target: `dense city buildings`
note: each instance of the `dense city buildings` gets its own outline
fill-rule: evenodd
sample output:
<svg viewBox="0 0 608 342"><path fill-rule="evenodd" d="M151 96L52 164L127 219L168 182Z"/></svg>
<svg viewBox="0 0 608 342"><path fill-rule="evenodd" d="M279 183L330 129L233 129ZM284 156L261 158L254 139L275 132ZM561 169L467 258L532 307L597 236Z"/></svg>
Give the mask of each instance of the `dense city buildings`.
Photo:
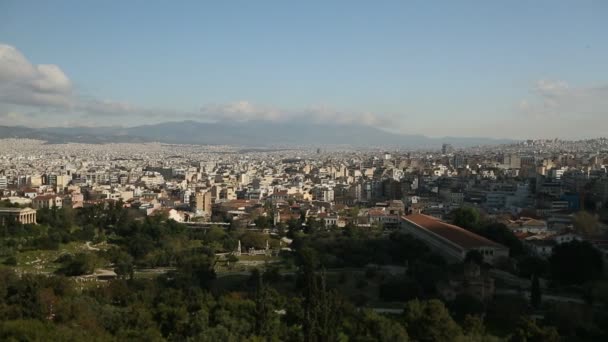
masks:
<svg viewBox="0 0 608 342"><path fill-rule="evenodd" d="M542 225L542 229L527 229L524 240L532 244L550 243L554 236L573 229L573 214L582 209L602 211L608 201L608 141L604 139L581 141L539 140L507 145L457 149L445 143L440 150L358 150L331 148L289 148L240 151L237 147L157 144L126 144L94 145L70 143L54 145L35 140L5 139L0 148L0 192L3 198L17 205L28 206L34 209L61 207L81 208L108 201L118 201L149 216L157 211L171 210L172 218L181 222L210 222L228 219L252 226L257 215L272 217L275 224L286 223L295 217L320 221L329 226L343 227L348 224L362 227L381 226L387 229L397 229L409 214L423 214L449 222L451 210L465 206L473 207L498 220L508 217L507 226L520 235L524 225L518 227L508 222L521 222L529 216ZM348 214L350 208L357 208L357 216Z"/></svg>
<svg viewBox="0 0 608 342"><path fill-rule="evenodd" d="M580 141L540 140L503 145L460 148L445 143L440 149L355 149L342 146L261 148L145 143L86 144L51 144L36 140L2 139L0 146L0 225L12 240L26 232L48 232L47 239L33 235L26 249L13 242L4 244L20 258L32 248L65 248L71 239L85 239L81 248L102 258L120 245L133 263L126 273L168 275L185 260L183 253L206 253L214 258L209 271L222 277L233 275L236 266L243 275L259 267L291 285L289 276L300 269L287 260L313 246L331 272L365 270L367 280L358 280L359 298L377 295L376 302L403 305L403 298L437 298L453 306L461 301L490 308L502 299L529 301L532 283L542 281L542 291L552 291L551 305L585 301L552 285L562 267L572 273L583 263L600 270L608 255L606 224L608 216L608 139ZM121 263L106 261L103 268L93 268L77 276L77 282L90 281L100 285L124 275ZM15 263L20 272L41 272L64 259L18 261L5 256L5 263ZM548 269L567 248L589 249L565 256L559 267ZM601 266L592 266L595 261L580 258L597 253ZM578 284L597 280L593 274L577 279ZM379 288L372 294L364 289L369 280ZM83 226L79 228L65 221L75 216ZM400 313L404 310L380 307L376 311ZM352 298L362 306L367 300ZM562 276L562 284L570 281L568 276ZM169 236L180 234L182 241Z"/></svg>

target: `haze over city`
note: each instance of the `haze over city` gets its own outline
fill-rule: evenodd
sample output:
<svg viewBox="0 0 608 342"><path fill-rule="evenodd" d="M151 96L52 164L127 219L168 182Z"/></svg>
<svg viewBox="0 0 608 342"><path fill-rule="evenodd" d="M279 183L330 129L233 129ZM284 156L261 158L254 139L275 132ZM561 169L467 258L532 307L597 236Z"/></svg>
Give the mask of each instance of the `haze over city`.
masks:
<svg viewBox="0 0 608 342"><path fill-rule="evenodd" d="M358 3L350 1L289 3L282 1L211 3L196 1L164 2L144 1L84 3L80 1L9 1L0 2L0 125L38 127L109 126L133 126L171 121L304 123L371 126L394 133L412 135L527 139L538 138L588 138L605 136L608 119L608 86L607 3L603 1L511 1L507 3L472 1L433 3L397 1Z"/></svg>

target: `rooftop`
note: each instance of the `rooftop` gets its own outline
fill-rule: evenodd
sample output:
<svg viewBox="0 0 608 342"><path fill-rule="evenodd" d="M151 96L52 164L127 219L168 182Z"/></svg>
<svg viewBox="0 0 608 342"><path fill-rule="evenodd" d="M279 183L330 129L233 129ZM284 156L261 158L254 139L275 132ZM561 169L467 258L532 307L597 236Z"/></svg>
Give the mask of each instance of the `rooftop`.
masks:
<svg viewBox="0 0 608 342"><path fill-rule="evenodd" d="M402 216L402 218L443 238L466 249L470 249L484 247L507 248L499 244L455 225L449 224L435 218L422 214L414 214L410 215Z"/></svg>
<svg viewBox="0 0 608 342"><path fill-rule="evenodd" d="M30 208L0 208L0 213L23 213L28 212L35 211L34 209Z"/></svg>

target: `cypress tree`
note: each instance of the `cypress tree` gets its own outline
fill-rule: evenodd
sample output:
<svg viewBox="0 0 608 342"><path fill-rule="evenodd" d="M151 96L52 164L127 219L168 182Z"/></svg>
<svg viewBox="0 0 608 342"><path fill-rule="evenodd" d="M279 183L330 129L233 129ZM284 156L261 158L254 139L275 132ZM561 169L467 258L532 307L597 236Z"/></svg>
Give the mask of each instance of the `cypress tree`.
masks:
<svg viewBox="0 0 608 342"><path fill-rule="evenodd" d="M534 274L532 279L532 283L531 294L530 299L532 307L536 308L536 309L540 307L542 299L542 295L538 275Z"/></svg>

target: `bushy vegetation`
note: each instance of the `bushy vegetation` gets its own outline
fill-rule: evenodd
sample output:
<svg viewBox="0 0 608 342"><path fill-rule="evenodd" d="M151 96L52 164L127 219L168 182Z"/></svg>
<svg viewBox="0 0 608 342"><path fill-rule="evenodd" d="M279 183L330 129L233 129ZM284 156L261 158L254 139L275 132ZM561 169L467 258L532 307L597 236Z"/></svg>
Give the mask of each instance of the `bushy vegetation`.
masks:
<svg viewBox="0 0 608 342"><path fill-rule="evenodd" d="M281 254L282 264L266 265L264 271L253 270L249 276L218 273L218 252L232 252L240 240L243 247L264 248L267 240L272 247L277 245L277 239L264 234L237 229L212 228L205 232L190 229L163 216L141 217L118 202L75 210L67 209L41 210L38 226L5 225L1 230L3 246L11 246L4 256L0 273L0 340L62 340L121 341L125 340L220 341L467 341L496 340L498 336L515 340L554 341L559 331L528 319L532 311L529 302L509 298L481 301L469 296L460 296L445 304L436 289L454 269L424 244L411 236L397 232L387 235L379 231L354 228L331 229L318 225L301 230L302 222L290 222L293 252ZM595 311L580 311L580 323L563 326L563 308L551 308L547 323L560 327L559 333L603 339L607 333L598 322L603 317ZM56 248L58 255L53 261L57 266L53 275L17 274L20 253ZM88 274L98 267L111 268L117 273L117 279L91 286L76 280L78 276ZM105 249L85 248L60 254L66 243L85 245L85 241L104 242ZM162 267L167 270L149 278L139 278L133 275L142 268ZM598 305L605 305L603 287L589 288L589 296ZM526 272L538 275L537 268L552 274L552 265L536 265ZM396 314L370 309L389 305L403 311ZM225 260L235 264L239 258L230 254ZM381 267L393 267L394 272L387 272Z"/></svg>

